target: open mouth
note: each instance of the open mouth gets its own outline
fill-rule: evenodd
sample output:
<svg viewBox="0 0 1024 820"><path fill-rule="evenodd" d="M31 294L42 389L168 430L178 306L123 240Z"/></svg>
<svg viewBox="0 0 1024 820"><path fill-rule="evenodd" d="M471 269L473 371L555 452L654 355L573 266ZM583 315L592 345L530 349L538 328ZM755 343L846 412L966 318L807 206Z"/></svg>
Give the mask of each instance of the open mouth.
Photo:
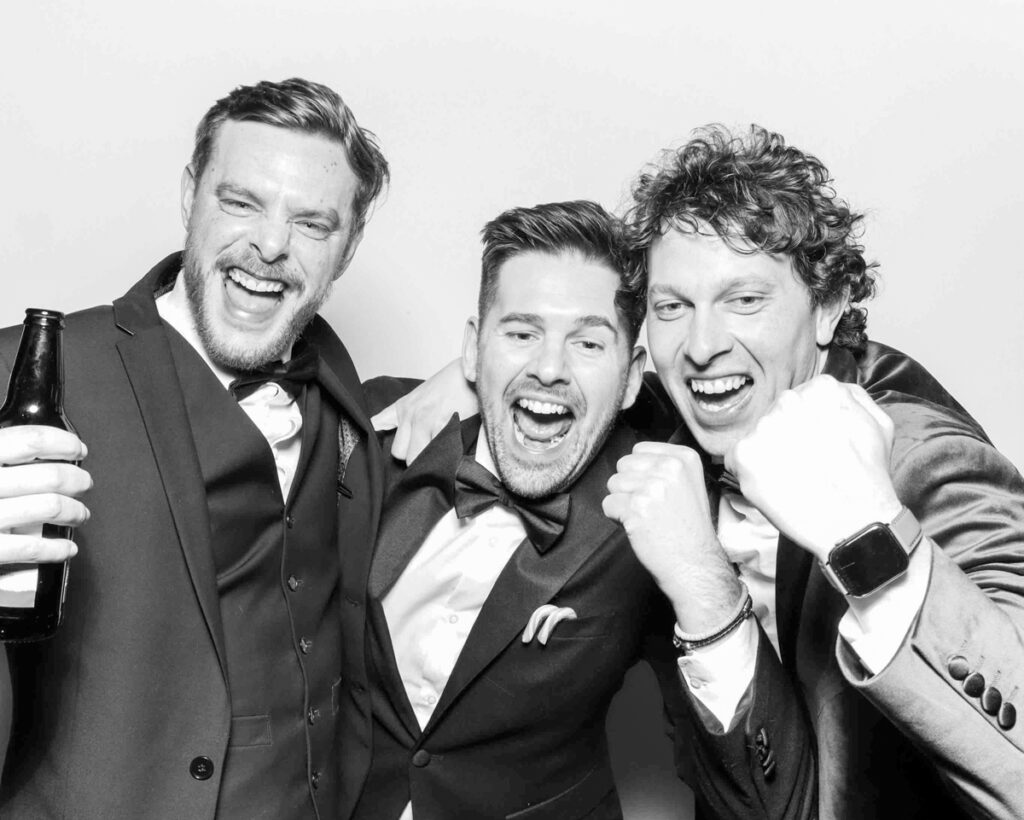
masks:
<svg viewBox="0 0 1024 820"><path fill-rule="evenodd" d="M751 377L740 375L733 375L713 379L691 378L688 382L693 398L698 407L710 413L722 412L738 405L748 393L753 383Z"/></svg>
<svg viewBox="0 0 1024 820"><path fill-rule="evenodd" d="M268 279L259 278L238 267L231 267L226 272L227 278L236 285L247 293L260 297L269 297L278 298L284 291L286 287L284 282Z"/></svg>
<svg viewBox="0 0 1024 820"><path fill-rule="evenodd" d="M555 448L563 441L575 422L575 415L568 406L559 402L541 400L529 398L519 398L512 403L513 427L516 441L529 452L544 452Z"/></svg>

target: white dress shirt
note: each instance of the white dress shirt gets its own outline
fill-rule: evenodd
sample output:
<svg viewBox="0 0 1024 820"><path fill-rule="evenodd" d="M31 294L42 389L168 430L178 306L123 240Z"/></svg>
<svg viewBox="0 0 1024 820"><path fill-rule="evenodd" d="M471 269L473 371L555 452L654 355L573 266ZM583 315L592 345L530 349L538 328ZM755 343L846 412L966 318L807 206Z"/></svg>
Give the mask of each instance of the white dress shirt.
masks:
<svg viewBox="0 0 1024 820"><path fill-rule="evenodd" d="M499 575L527 534L518 515L501 504L496 504L473 518L459 519L454 508L448 511L433 528L382 602L403 684L421 729L427 725L475 622ZM485 435L481 429L475 454L476 461L496 475ZM399 820L413 820L411 803L406 806Z"/></svg>
<svg viewBox="0 0 1024 820"><path fill-rule="evenodd" d="M287 500L297 467L301 448L301 412L294 398L278 384L271 382L265 384L238 403L268 442L274 457L283 499ZM173 288L155 299L157 310L162 320L176 330L196 351L226 389L236 376L210 359L199 337L187 299L183 274L179 273ZM289 350L284 359L291 357Z"/></svg>

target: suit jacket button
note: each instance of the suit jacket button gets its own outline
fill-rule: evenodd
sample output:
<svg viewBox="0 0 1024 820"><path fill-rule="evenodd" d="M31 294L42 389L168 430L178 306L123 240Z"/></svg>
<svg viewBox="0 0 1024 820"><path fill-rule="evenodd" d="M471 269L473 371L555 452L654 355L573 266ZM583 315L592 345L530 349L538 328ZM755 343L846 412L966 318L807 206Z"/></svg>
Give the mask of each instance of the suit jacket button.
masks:
<svg viewBox="0 0 1024 820"><path fill-rule="evenodd" d="M999 710L997 720L1000 727L1005 730L1009 730L1015 725L1016 717L1016 710L1012 703L1008 702L1004 702Z"/></svg>
<svg viewBox="0 0 1024 820"><path fill-rule="evenodd" d="M979 673L976 672L969 675L963 682L963 687L966 694L972 697L977 697L981 695L985 688L985 678Z"/></svg>
<svg viewBox="0 0 1024 820"><path fill-rule="evenodd" d="M984 691L981 700L981 704L984 711L988 714L994 716L999 712L1002 701L1002 697L1000 691L994 687L990 687Z"/></svg>
<svg viewBox="0 0 1024 820"><path fill-rule="evenodd" d="M421 749L415 752L412 758L413 765L421 768L427 766L431 760L431 754L425 750Z"/></svg>
<svg viewBox="0 0 1024 820"><path fill-rule="evenodd" d="M970 672L970 668L965 657L957 655L950 659L948 663L948 671L952 678L959 681L964 680Z"/></svg>
<svg viewBox="0 0 1024 820"><path fill-rule="evenodd" d="M193 778L201 781L209 779L212 775L214 770L214 764L207 756L197 756L191 762L189 768L190 773Z"/></svg>

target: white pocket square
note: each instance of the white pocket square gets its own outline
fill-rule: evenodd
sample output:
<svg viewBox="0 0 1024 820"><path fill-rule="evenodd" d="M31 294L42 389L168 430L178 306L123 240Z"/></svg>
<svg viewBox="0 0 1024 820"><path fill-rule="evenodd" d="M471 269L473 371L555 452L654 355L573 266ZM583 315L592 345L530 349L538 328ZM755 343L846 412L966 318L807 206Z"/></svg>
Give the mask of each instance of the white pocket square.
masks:
<svg viewBox="0 0 1024 820"><path fill-rule="evenodd" d="M570 607L560 607L550 604L546 604L539 607L531 616L522 636L522 643L530 643L535 637L542 645L546 645L548 639L559 622L565 620L573 620L577 618L577 613Z"/></svg>

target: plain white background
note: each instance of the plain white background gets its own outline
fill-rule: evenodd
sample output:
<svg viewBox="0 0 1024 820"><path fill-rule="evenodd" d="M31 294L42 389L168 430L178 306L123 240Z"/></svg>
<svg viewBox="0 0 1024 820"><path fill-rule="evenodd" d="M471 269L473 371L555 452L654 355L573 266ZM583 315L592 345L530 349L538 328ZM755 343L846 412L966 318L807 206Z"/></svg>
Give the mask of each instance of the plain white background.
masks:
<svg viewBox="0 0 1024 820"><path fill-rule="evenodd" d="M1012 0L977 0L968 13L963 4L799 1L708 3L663 0L487 3L471 0L312 0L305 2L186 0L162 5L113 0L55 0L7 7L0 70L2 326L19 322L27 305L71 310L114 299L183 239L178 202L179 174L191 151L192 131L207 106L237 84L299 75L325 82L341 92L363 125L376 132L392 165L393 185L325 313L347 344L364 378L381 373L425 376L458 353L465 318L474 311L479 261L478 232L484 222L510 206L576 198L595 198L613 209L625 201L630 180L643 163L702 123L763 124L826 161L841 195L869 216L864 241L870 258L881 262L882 288L870 311L869 333L917 357L956 395L1015 464L1024 465L1024 258L1019 246L1024 218L1024 6ZM646 763L648 730L658 734L655 705L649 730L633 716L650 685L641 679L628 706L616 705L616 736L632 735L618 756L630 818L686 817L686 809L661 810L663 781Z"/></svg>

